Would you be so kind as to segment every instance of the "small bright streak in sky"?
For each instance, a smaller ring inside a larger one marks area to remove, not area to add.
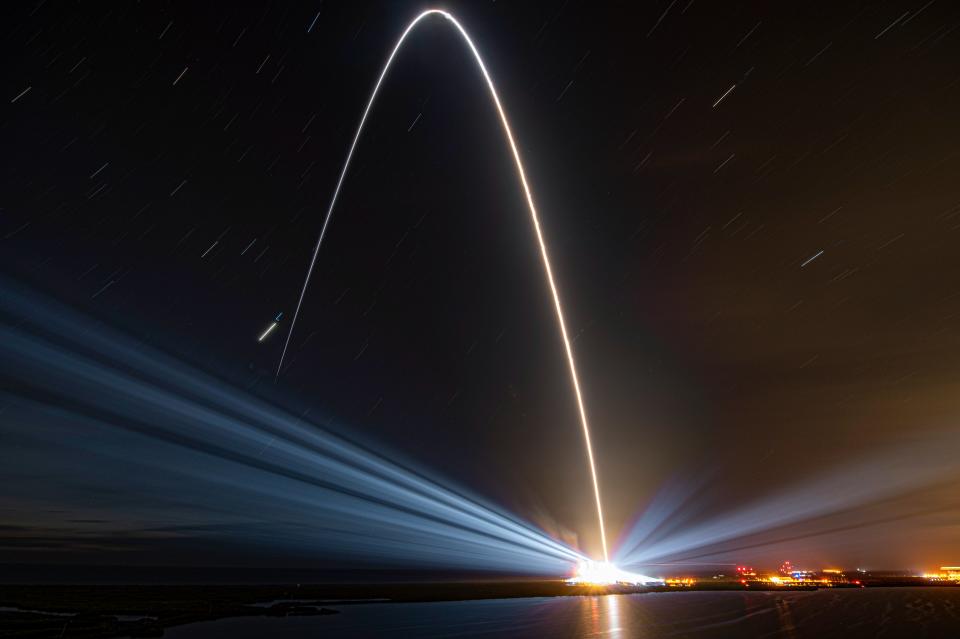
[[[260,336],[258,339],[258,342],[263,342],[266,337],[277,327],[283,316],[283,311],[277,314],[274,320]]]
[[[320,11],[318,11],[316,15],[307,30],[308,35],[311,32],[320,16]]]
[[[820,250],[801,264],[801,268],[805,267],[807,265],[816,259],[824,253],[824,251]]]
[[[275,321],[262,333],[258,339],[258,342],[262,342],[278,325],[278,322]]]
[[[183,71],[176,78],[173,83],[173,86],[175,86],[185,74],[187,72],[189,67],[185,67]]]
[[[712,108],[716,108],[735,88],[737,84],[733,84],[730,88],[713,103]]]
[[[28,93],[32,88],[32,86],[29,86],[21,92],[15,97],[10,101],[11,104],[16,102],[22,97]]]

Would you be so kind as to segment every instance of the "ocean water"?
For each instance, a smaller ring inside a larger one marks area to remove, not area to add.
[[[282,638],[302,637],[335,638],[397,637],[520,638],[561,637],[574,639],[591,637],[656,639],[663,637],[696,639],[774,637],[790,639],[861,638],[960,638],[960,588],[874,588],[787,592],[677,592],[587,597],[561,597],[425,603],[379,603],[326,606],[341,611],[337,615],[307,617],[226,619],[171,628],[164,635],[171,639],[204,639],[261,637]]]

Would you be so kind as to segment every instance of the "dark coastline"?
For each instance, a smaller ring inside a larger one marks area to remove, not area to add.
[[[745,586],[736,582],[705,584],[687,587],[574,586],[556,581],[520,581],[393,584],[209,585],[0,585],[0,637],[63,637],[102,638],[125,636],[140,637],[160,637],[168,627],[232,617],[272,616],[276,617],[337,614],[329,605],[343,606],[375,601],[400,603],[638,593],[685,590],[693,591],[752,590],[816,590],[812,587]],[[867,584],[871,586],[919,586],[915,580],[892,580]]]

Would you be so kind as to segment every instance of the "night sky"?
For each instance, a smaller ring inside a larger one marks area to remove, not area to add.
[[[678,548],[659,559],[922,568],[960,561],[960,437],[956,420],[960,383],[960,9],[945,0],[871,3],[509,2],[447,2],[470,32],[494,77],[524,158],[558,279],[590,413],[611,545],[625,538],[651,504],[670,502],[669,532],[695,531],[749,511],[753,527],[722,541],[730,547]],[[582,438],[556,323],[521,190],[494,110],[468,51],[442,19],[422,26],[400,55],[369,121],[320,256],[279,381],[273,377],[320,225],[361,112],[388,52],[421,3],[325,2],[302,3],[35,3],[5,6],[0,137],[0,264],[5,285],[30,291],[317,424],[482,497],[590,555],[600,550]],[[114,468],[83,453],[84,425],[45,440],[43,412],[20,409],[19,370],[8,360],[0,376],[0,562],[135,564],[208,561],[225,566],[255,564],[242,534],[212,560],[203,535],[167,545],[140,536],[135,453]],[[215,523],[217,512],[196,508],[176,518]],[[280,312],[284,320],[263,344],[256,339]],[[808,505],[789,525],[772,513]],[[171,482],[171,492],[189,503],[192,486]],[[114,487],[85,490],[87,472]]]

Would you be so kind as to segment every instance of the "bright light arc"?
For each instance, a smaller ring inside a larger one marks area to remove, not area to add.
[[[385,77],[397,53],[411,31],[426,17],[436,15],[443,17],[455,27],[470,50],[483,76],[496,109],[513,156],[539,246],[546,277],[549,286],[562,339],[583,432],[594,494],[605,566],[609,560],[601,501],[588,421],[580,386],[573,353],[565,322],[559,295],[554,279],[547,248],[541,229],[539,219],[517,146],[505,112],[490,75],[476,47],[464,28],[451,14],[443,10],[431,9],[421,13],[407,26],[391,52],[376,83],[359,123],[334,191],[316,244],[281,356],[277,371],[279,375],[314,268],[318,254],[329,225],[335,205],[364,126]]]

